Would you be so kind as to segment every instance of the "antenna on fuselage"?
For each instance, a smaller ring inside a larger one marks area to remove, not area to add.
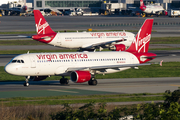
[[[26,53],[29,54],[29,51]]]

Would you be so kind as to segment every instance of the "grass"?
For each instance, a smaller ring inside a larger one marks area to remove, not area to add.
[[[72,49],[60,49],[58,50],[30,50],[29,49],[29,53],[41,53],[54,52],[74,52],[78,50],[74,49],[70,50]],[[1,52],[0,50],[0,54],[26,54],[28,51],[28,50],[2,50]]]
[[[12,31],[8,32],[0,32],[0,34],[5,34],[3,35],[8,34],[37,34],[36,31]]]
[[[154,50],[180,50],[180,48],[154,48],[152,49],[148,49],[153,51]]]
[[[46,49],[46,50],[41,49],[41,50],[2,50],[1,49],[0,54],[25,54],[29,51],[29,53],[41,53],[56,52],[77,52],[77,49],[61,49],[57,50],[59,49],[53,50]],[[180,50],[180,48],[152,48],[154,49],[149,49],[149,51],[158,50]],[[104,49],[103,51],[110,51],[108,49]]]
[[[71,102],[67,101],[61,101],[57,100],[53,101],[45,100],[44,101],[32,102],[34,101],[26,102],[25,102],[20,101],[17,105],[17,102],[5,103],[1,102],[1,106],[0,113],[1,111],[0,117],[1,119],[6,120],[27,120],[50,120],[54,118],[55,119],[52,115],[54,116],[57,115],[62,117],[62,115],[65,115],[66,118],[71,118],[67,115],[75,117],[73,116],[77,114],[81,114],[76,111],[79,111],[83,113],[83,116],[86,116],[92,112],[99,113],[99,115],[103,116],[109,114],[107,113],[115,110],[119,113],[113,112],[115,116],[116,115],[119,114],[123,115],[125,113],[132,113],[131,111],[137,110],[137,105],[133,104],[134,105],[117,105],[100,103],[95,105],[96,101],[91,101],[86,104],[82,105],[83,104],[78,104],[71,106],[70,104],[66,105]],[[140,98],[132,98],[136,101],[142,99]],[[62,105],[59,104],[62,103],[65,102],[67,104]],[[158,97],[157,99],[162,99],[159,97]],[[149,98],[151,99],[155,99],[157,98]],[[43,102],[46,105],[42,105]],[[9,103],[10,107],[7,106]],[[58,119],[58,118],[61,119],[59,117],[55,117]],[[148,96],[147,99],[149,99]],[[102,101],[104,100],[99,100]],[[39,104],[40,102],[40,106]],[[91,109],[92,107],[92,111]]]
[[[36,101],[31,100],[27,101],[29,100],[21,101],[23,100],[18,101],[2,102],[4,106],[17,106],[34,105],[59,105],[67,103],[70,104],[87,103],[93,102],[95,103],[99,103],[116,102],[122,102],[139,101],[151,101],[160,100],[164,100],[164,97],[162,96],[155,96],[151,97],[126,97],[128,98],[123,97],[111,98],[95,99],[70,99],[62,100],[57,99],[51,100],[51,99],[35,100]]]
[[[3,104],[0,104],[1,108],[2,106],[2,105],[7,107],[14,106],[19,106],[36,105],[59,105],[67,103],[70,104],[84,103],[88,103],[92,102],[97,103],[116,102],[122,102],[139,101],[147,101],[152,100],[150,101],[160,100],[164,100],[164,93],[154,93],[156,94],[150,93],[141,93],[137,94],[124,94],[102,95],[90,95],[76,96],[72,95],[60,96],[40,97],[35,97],[31,98],[27,97],[6,98],[1,98],[0,101]]]
[[[25,54],[29,51],[29,53],[41,53],[56,52],[77,52],[77,49],[61,49],[57,50],[59,49],[53,50],[47,50],[49,49],[45,50],[41,49],[41,50],[2,50],[1,49],[0,54]],[[157,50],[180,50],[180,48],[157,48],[153,49],[149,49],[150,51]],[[106,49],[105,49],[102,51],[110,51]]]
[[[46,45],[46,44],[33,40],[0,40],[0,46],[13,45]]]
[[[116,73],[109,74],[103,75],[105,76],[101,75],[97,75],[97,78],[101,79],[110,78],[140,78],[157,77],[180,77],[180,73],[179,75],[180,69],[180,63],[178,62],[167,62],[162,64],[164,65],[162,66],[160,66],[156,64],[148,66],[140,66],[138,70],[136,69],[131,69]]]
[[[0,46],[13,45],[45,45],[47,44],[43,43],[33,40],[0,40]],[[155,37],[151,38],[151,40],[150,44],[180,44],[180,37]]]
[[[180,44],[180,37],[153,37],[152,39],[151,37],[151,42],[149,43],[154,44]]]
[[[29,100],[34,100],[34,101],[38,100],[42,100],[46,99],[51,100],[61,100],[59,99],[63,100],[70,99],[68,100],[81,99],[95,99],[106,98],[110,98],[125,97],[139,97],[154,96],[161,96],[165,93],[138,93],[136,94],[115,94],[99,95],[77,95],[79,96],[75,95],[71,95],[57,96],[41,97],[35,97],[31,98],[27,97],[22,97],[6,98],[2,98],[1,97],[0,102],[18,101]]]
[[[12,31],[8,32],[0,32],[0,34],[5,34],[3,35],[7,34],[5,35],[10,34],[37,34],[36,31]],[[125,31],[123,30],[99,30],[93,29],[92,32],[101,32],[114,31]],[[138,30],[126,30],[126,32],[138,32]],[[66,32],[73,32],[77,32],[77,30],[66,30]],[[88,30],[78,30],[78,32],[81,32],[86,31]],[[65,32],[63,29],[63,31],[61,30],[57,31],[54,32]],[[157,31],[153,31],[151,32],[155,32]]]
[[[110,74],[102,75],[96,75],[97,80],[98,79],[119,78],[140,78],[157,77],[180,77],[180,62],[167,62],[162,64],[164,65],[162,66],[158,66],[160,65],[155,64],[148,66],[140,66],[138,70],[136,69],[130,69],[120,72]],[[9,74],[4,71],[4,67],[0,67],[0,81],[24,81],[25,79],[24,77],[20,76],[9,75]],[[45,80],[58,80],[62,77],[58,76],[52,76],[50,77],[49,77]],[[150,73],[152,74],[149,74]]]

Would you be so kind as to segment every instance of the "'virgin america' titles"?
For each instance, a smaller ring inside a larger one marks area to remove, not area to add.
[[[37,59],[48,59],[49,60],[56,59],[60,58],[58,59],[77,59],[82,58],[80,59],[87,58],[88,58],[88,55],[84,53],[83,54],[79,54],[78,53],[74,54],[59,54],[59,56],[56,54],[45,54],[35,55],[39,58]]]
[[[126,36],[126,33],[124,32],[109,32],[105,33],[90,33],[92,37],[93,36],[99,36],[97,37],[106,36]]]

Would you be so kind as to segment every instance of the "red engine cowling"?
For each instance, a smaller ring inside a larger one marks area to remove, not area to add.
[[[91,78],[91,73],[88,71],[73,71],[70,76],[72,81],[76,83],[81,83],[89,81]]]
[[[115,44],[113,50],[116,51],[125,51],[126,47],[124,44]]]
[[[166,11],[164,11],[164,15],[167,16],[168,14],[168,12]]]
[[[37,76],[39,77],[35,76],[30,76],[29,80],[32,81],[40,81],[45,79],[49,76]]]

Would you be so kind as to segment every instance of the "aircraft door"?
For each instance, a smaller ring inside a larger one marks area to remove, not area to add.
[[[62,40],[63,40],[61,36],[58,35],[57,38],[57,44],[61,46],[62,44]]]
[[[31,68],[36,68],[36,62],[34,57],[32,56],[30,56],[31,66]]]
[[[133,55],[129,55],[130,61],[129,60],[130,64],[132,64],[134,63],[134,59]]]

